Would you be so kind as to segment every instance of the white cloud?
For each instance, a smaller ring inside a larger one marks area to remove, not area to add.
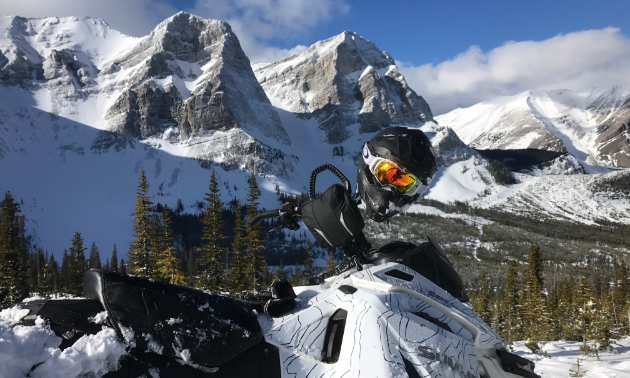
[[[26,17],[77,16],[85,16],[98,17],[104,20],[114,29],[126,34],[134,36],[143,36],[149,34],[157,24],[176,13],[176,9],[165,1],[153,0],[33,0],[0,0],[0,11],[2,15],[14,15]]]
[[[284,49],[270,46],[267,41],[271,39],[290,39],[298,33],[303,33],[336,16],[349,13],[350,8],[344,1],[332,0],[242,0],[198,0],[194,8],[189,11],[202,17],[220,19],[229,23],[238,37],[245,52],[252,62],[272,62],[302,51],[307,47],[299,45],[289,49]]]
[[[441,114],[457,108],[470,106],[478,102],[502,95],[512,95],[529,89],[534,90],[566,89],[579,90],[596,87],[609,87],[617,84],[630,89],[630,40],[621,34],[618,28],[607,28],[600,30],[588,30],[561,35],[542,41],[509,42],[486,53],[476,46],[472,46],[465,52],[450,60],[434,65],[430,64],[415,66],[402,62],[397,62],[411,87],[426,99],[435,115]]]
[[[306,46],[299,45],[287,49],[271,46],[270,39],[282,39],[291,41],[295,35],[301,35],[336,16],[349,13],[350,7],[342,0],[197,0],[193,8],[183,10],[205,18],[219,19],[229,23],[238,37],[244,50],[252,62],[272,62],[305,50]],[[113,28],[123,33],[134,36],[143,36],[149,34],[157,24],[179,11],[166,0],[0,0],[0,12],[4,15],[17,15],[26,17],[73,16],[86,16],[99,17],[104,20]]]

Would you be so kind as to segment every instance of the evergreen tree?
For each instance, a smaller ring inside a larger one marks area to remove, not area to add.
[[[596,348],[596,353],[598,350],[610,350],[612,341],[615,337],[614,320],[612,316],[612,293],[609,286],[605,285],[602,288],[601,295],[595,306],[591,328],[592,339],[598,344],[598,348]],[[599,360],[599,354],[597,354],[598,358]]]
[[[152,244],[151,240],[154,220],[151,214],[151,206],[153,203],[150,199],[147,194],[149,186],[144,169],[142,168],[137,192],[136,203],[133,215],[133,223],[134,239],[130,244],[130,248],[128,253],[130,269],[132,274],[139,277],[151,278],[151,274],[153,269],[153,260],[151,252]]]
[[[630,326],[629,314],[630,306],[630,285],[629,272],[624,262],[622,262],[619,268],[615,270],[614,277],[614,283],[612,299],[613,316],[615,321],[616,332],[621,336],[630,334],[629,326]]]
[[[558,295],[558,313],[561,317],[559,320],[564,338],[568,340],[581,340],[578,324],[580,314],[578,300],[577,289],[573,278],[569,278],[561,284],[561,289]]]
[[[114,244],[113,248],[111,261],[110,266],[110,270],[113,272],[117,273],[119,272],[118,263],[117,252],[117,248],[115,244]]]
[[[27,252],[22,232],[23,228],[20,227],[21,217],[17,215],[20,211],[18,203],[13,198],[8,191],[0,206],[0,308],[12,306],[29,296],[28,276],[28,272],[26,264]]]
[[[333,271],[336,267],[336,265],[333,254],[332,250],[329,250],[329,254],[327,259],[325,263],[324,271],[327,272]]]
[[[61,286],[62,290],[64,293],[68,293],[67,289],[69,280],[70,280],[70,268],[72,264],[69,261],[70,257],[68,253],[67,249],[64,249],[62,260],[61,275]]]
[[[277,268],[276,269],[274,273],[274,279],[283,279],[285,278],[285,274],[283,262],[283,260],[281,257],[280,262],[280,266]]]
[[[111,270],[110,266],[110,262],[109,258],[107,258],[105,263],[102,268],[103,271],[109,271]]]
[[[102,269],[99,251],[94,242],[93,243],[90,250],[89,265],[89,269]]]
[[[68,271],[68,281],[66,284],[66,292],[72,295],[81,296],[83,291],[83,277],[87,267],[84,252],[87,249],[83,247],[83,241],[80,232],[76,231],[72,240],[72,245],[69,250],[68,263],[69,264]]]
[[[478,316],[485,322],[491,326],[491,320],[492,314],[489,305],[490,305],[489,300],[490,299],[489,292],[488,278],[485,272],[482,272],[480,279],[481,286],[478,292],[475,297],[475,302],[473,303],[473,307]]]
[[[245,249],[247,253],[248,263],[248,275],[250,279],[250,284],[249,289],[255,291],[260,291],[265,285],[265,277],[268,271],[267,262],[263,254],[264,240],[262,236],[262,229],[261,224],[251,225],[246,221],[246,226]],[[260,197],[260,192],[257,185],[254,173],[250,173],[247,209],[247,216],[248,220],[253,219],[258,213],[258,200]]]
[[[46,257],[42,248],[40,248],[36,253],[37,279],[37,285],[36,290],[40,296],[44,297],[48,297],[52,290],[52,281],[51,283],[52,267],[48,264],[48,260]]]
[[[221,259],[224,249],[220,244],[221,240],[225,238],[223,234],[223,223],[222,219],[223,207],[223,203],[220,198],[218,182],[216,177],[214,169],[211,175],[209,191],[204,198],[206,203],[202,213],[202,224],[203,222],[201,258],[204,269],[202,279],[198,284],[206,290],[214,292],[219,292],[226,289],[225,274]]]
[[[524,301],[523,310],[523,314],[528,331],[527,337],[530,342],[526,345],[533,351],[538,351],[538,342],[545,338],[547,331],[548,317],[546,313],[547,308],[545,304],[544,285],[542,274],[543,270],[542,261],[542,252],[537,243],[530,246],[523,297]]]
[[[510,344],[522,338],[522,321],[523,323],[519,302],[519,291],[518,268],[516,261],[512,260],[509,264],[506,276],[505,292],[503,300],[504,316],[504,331],[502,335]]]
[[[311,277],[315,275],[314,265],[314,261],[312,255],[312,247],[311,240],[307,237],[306,243],[306,247],[304,261],[304,270],[303,275],[307,278]]]
[[[180,267],[180,261],[177,257],[177,252],[174,247],[174,238],[172,234],[171,227],[172,221],[169,208],[165,204],[162,214],[162,231],[158,242],[161,246],[159,255],[156,256],[156,261],[157,275],[159,280],[173,284],[183,284],[183,276]]]
[[[236,215],[234,231],[234,239],[232,244],[231,261],[231,268],[228,274],[228,285],[230,293],[234,295],[246,290],[248,286],[247,279],[247,263],[245,256],[243,234],[244,233],[243,226],[242,207],[237,201],[236,211]]]
[[[575,328],[581,337],[584,345],[580,348],[585,355],[590,351],[590,347],[587,344],[588,340],[592,340],[594,337],[591,328],[594,316],[593,309],[593,298],[591,290],[584,276],[581,276],[578,288],[576,292],[577,297],[576,298],[576,319]]]
[[[294,268],[292,277],[291,282],[294,286],[298,286],[299,285],[302,278],[302,271],[297,261],[296,262]]]
[[[576,364],[577,370],[569,369],[570,374],[570,378],[571,377],[579,378],[584,376],[584,374],[589,370],[582,370],[581,360],[579,359],[578,358]]]
[[[59,271],[58,264],[54,258],[54,254],[51,253],[50,257],[49,257],[47,265],[47,269],[50,274],[48,278],[49,280],[48,286],[50,287],[50,291],[53,295],[59,292]]]
[[[195,257],[193,251],[192,247],[189,251],[187,272],[187,285],[190,287],[196,287],[197,266]]]
[[[125,258],[121,258],[120,263],[119,270],[121,274],[126,275],[127,275],[127,265],[124,259]]]

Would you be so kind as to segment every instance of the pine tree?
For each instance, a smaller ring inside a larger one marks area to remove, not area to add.
[[[118,263],[117,252],[117,248],[115,244],[114,244],[113,248],[111,261],[110,266],[110,270],[113,272],[117,273],[119,272]]]
[[[201,259],[204,269],[202,279],[198,284],[206,290],[214,292],[219,292],[226,289],[225,274],[221,259],[224,249],[220,244],[221,240],[225,238],[223,234],[223,223],[222,219],[223,207],[223,203],[220,198],[218,182],[216,177],[214,169],[211,175],[209,191],[204,198],[206,203],[202,213],[202,224],[203,222]]]
[[[311,240],[307,237],[306,243],[306,247],[304,261],[304,270],[303,275],[307,278],[311,277],[315,275],[314,265],[314,261],[312,255],[312,247]]]
[[[503,300],[504,316],[504,332],[502,335],[511,345],[514,341],[522,339],[522,316],[519,304],[519,292],[518,265],[513,259],[509,264],[506,276],[505,293]]]
[[[578,324],[579,318],[579,305],[577,299],[578,298],[576,285],[573,278],[569,277],[566,281],[562,283],[560,291],[558,295],[558,313],[560,316],[559,322],[561,325],[563,337],[568,340],[581,340]]]
[[[250,279],[250,284],[249,289],[257,292],[263,288],[265,283],[265,277],[268,273],[268,269],[266,260],[263,254],[264,241],[262,235],[262,229],[260,224],[251,225],[246,221],[246,226],[245,249],[247,253],[248,265],[248,275]],[[258,213],[258,200],[260,197],[260,192],[257,185],[254,173],[250,173],[247,209],[247,216],[248,220],[253,219]]]
[[[177,252],[174,247],[174,238],[172,234],[171,227],[172,220],[170,214],[170,209],[165,204],[162,214],[162,231],[158,241],[161,246],[159,255],[156,258],[157,275],[159,280],[173,284],[183,284],[183,276],[180,267],[180,261],[177,256]]]
[[[62,260],[61,275],[61,291],[65,293],[68,293],[68,284],[70,280],[70,271],[72,263],[69,262],[70,257],[67,250],[68,249],[64,249]]]
[[[283,262],[283,260],[281,257],[280,262],[280,266],[277,268],[276,269],[274,273],[274,279],[283,279],[285,278],[285,274]]]
[[[90,250],[89,265],[89,269],[102,269],[99,251],[94,242],[93,243]]]
[[[119,270],[121,274],[126,275],[127,275],[127,265],[124,259],[125,258],[121,258],[120,263]]]
[[[246,290],[248,286],[247,279],[247,263],[244,252],[243,227],[242,206],[237,201],[236,211],[236,215],[234,231],[234,239],[232,244],[231,261],[231,268],[228,274],[228,285],[231,296]]]
[[[188,264],[187,271],[187,285],[190,287],[196,287],[197,277],[197,264],[192,247],[189,251],[188,259],[187,260]]]
[[[613,314],[615,321],[616,332],[621,336],[630,334],[630,321],[629,317],[630,299],[630,285],[629,272],[624,262],[622,262],[619,268],[615,270],[614,277],[614,284],[612,300],[613,310]]]
[[[572,377],[579,378],[584,376],[584,374],[589,370],[581,370],[582,366],[581,365],[581,361],[583,360],[578,359],[577,360],[576,364],[577,370],[570,369],[570,377]]]
[[[486,273],[482,272],[480,279],[481,286],[478,293],[475,297],[476,301],[473,305],[473,307],[478,316],[485,322],[490,325],[491,323],[491,316],[489,298],[489,288],[488,279]]]
[[[83,247],[83,241],[80,232],[76,231],[72,240],[72,245],[69,250],[68,265],[69,263],[68,272],[68,280],[66,288],[67,293],[77,296],[81,296],[83,291],[83,277],[87,267],[84,252],[87,249]]]
[[[291,282],[294,286],[298,286],[299,285],[302,278],[302,271],[297,261],[296,261],[293,272]]]
[[[109,271],[111,270],[110,266],[110,262],[109,258],[106,258],[106,263],[103,265],[102,270],[105,271]]]
[[[29,296],[28,276],[28,272],[26,264],[27,252],[20,226],[21,218],[18,214],[20,210],[18,203],[13,198],[8,191],[0,206],[0,308],[12,306]]]
[[[594,316],[593,309],[592,292],[584,276],[581,276],[577,292],[576,305],[576,320],[575,327],[581,337],[584,345],[580,348],[585,355],[592,349],[587,345],[588,340],[592,340],[593,338],[591,327]]]
[[[334,270],[336,268],[336,264],[334,258],[332,250],[329,250],[329,255],[325,263],[324,271],[326,272],[330,272]]]
[[[54,258],[54,254],[51,254],[48,260],[47,266],[47,270],[50,274],[48,278],[49,280],[48,286],[50,287],[50,291],[54,296],[59,290],[59,273],[58,264]]]
[[[150,199],[147,194],[149,186],[144,169],[142,167],[138,188],[135,209],[133,213],[133,223],[134,239],[130,244],[130,249],[128,253],[130,269],[132,274],[139,277],[151,278],[151,274],[153,269],[153,261],[151,252],[152,242],[151,238],[153,224],[154,220],[151,214],[151,206],[153,203]]]
[[[529,340],[528,347],[533,351],[538,351],[538,342],[543,340],[547,332],[548,317],[546,311],[543,276],[542,253],[540,248],[537,243],[530,246],[523,297],[524,297],[523,313],[528,332],[527,336]]]

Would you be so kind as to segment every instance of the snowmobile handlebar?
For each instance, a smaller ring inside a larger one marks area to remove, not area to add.
[[[257,215],[250,220],[248,221],[249,225],[253,226],[262,220],[267,218],[278,217],[280,214],[280,209],[277,209],[265,212],[264,212]]]

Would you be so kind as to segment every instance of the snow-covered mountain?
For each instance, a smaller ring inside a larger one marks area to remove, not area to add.
[[[139,171],[143,167],[151,184],[149,193],[154,201],[176,207],[178,199],[193,212],[207,188],[211,168],[217,170],[224,200],[245,199],[249,171],[257,174],[263,193],[262,205],[268,208],[278,207],[275,185],[288,192],[305,192],[311,170],[324,163],[333,163],[354,182],[357,153],[365,141],[382,128],[395,123],[424,128],[439,145],[442,171],[459,161],[481,158],[451,131],[434,125],[428,105],[408,87],[391,58],[359,35],[347,32],[307,49],[309,64],[293,68],[304,79],[301,85],[287,85],[281,78],[294,60],[305,58],[305,53],[258,70],[258,80],[229,25],[180,12],[158,25],[151,34],[143,38],[126,37],[95,18],[58,18],[30,19],[0,16],[0,191],[10,190],[21,202],[28,230],[37,243],[58,254],[66,248],[75,229],[80,231],[88,243],[94,241],[105,254],[114,242],[124,251],[131,238],[131,215]],[[308,105],[303,109],[273,96],[281,94],[288,99],[308,98]],[[277,83],[265,93],[258,81],[261,72],[267,72],[266,86]],[[468,196],[475,196],[479,187],[461,184]],[[467,173],[488,176],[482,163]],[[472,181],[471,177],[454,173],[456,180]],[[324,176],[318,183],[318,190],[330,183]]]
[[[422,97],[416,94],[407,84],[392,58],[385,52],[380,50],[371,42],[353,32],[347,31],[332,38],[315,43],[303,52],[274,63],[256,65],[255,72],[257,78],[274,104],[278,107],[296,114],[300,114],[304,119],[314,118],[320,129],[325,130],[327,143],[340,143],[349,139],[352,133],[348,126],[358,124],[360,133],[370,133],[377,132],[391,124],[420,125],[433,119],[429,106]]]
[[[304,52],[275,63],[256,66],[254,70],[229,25],[220,21],[208,20],[180,12],[158,25],[150,35],[140,38],[125,37],[97,18],[58,18],[30,19],[0,16],[0,192],[11,191],[26,216],[27,232],[34,237],[34,242],[58,255],[68,246],[75,229],[81,232],[87,243],[95,242],[105,257],[114,243],[124,252],[132,238],[131,216],[140,169],[146,170],[152,200],[175,208],[180,199],[187,211],[197,211],[209,183],[210,170],[216,170],[223,200],[245,200],[249,171],[257,174],[262,193],[261,205],[268,209],[279,207],[275,186],[286,192],[306,192],[311,170],[324,163],[333,163],[354,183],[361,145],[382,128],[396,124],[419,127],[428,135],[437,153],[439,170],[427,197],[446,202],[461,200],[484,206],[502,206],[536,185],[530,180],[547,180],[549,191],[555,190],[552,175],[581,172],[580,161],[569,159],[518,177],[521,183],[507,187],[496,184],[482,155],[464,143],[447,123],[435,124],[428,104],[409,87],[390,56],[359,35],[347,32],[313,45]],[[318,179],[318,190],[324,190],[334,179],[324,176]],[[601,208],[608,209],[609,202],[594,197]],[[505,209],[519,213],[524,208],[514,205]],[[591,191],[579,198],[591,198]]]
[[[436,118],[440,124],[451,127],[463,141],[475,149],[484,150],[514,150],[531,149],[570,153],[587,167],[600,165],[630,168],[630,92],[620,87],[609,89],[594,88],[587,91],[575,92],[568,90],[540,91],[527,91],[514,96],[507,96],[485,101],[465,109],[457,109]]]

